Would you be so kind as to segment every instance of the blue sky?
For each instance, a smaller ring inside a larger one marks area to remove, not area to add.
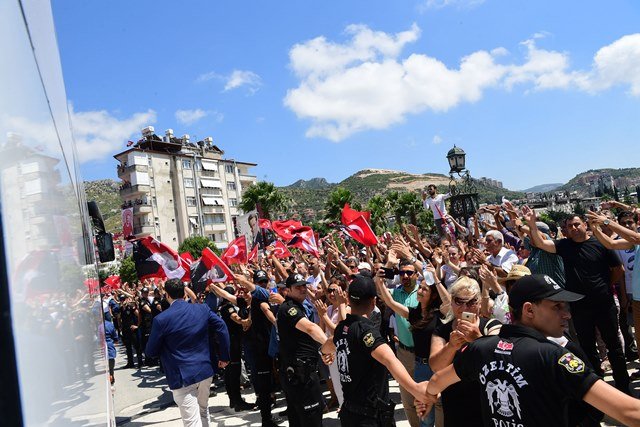
[[[153,124],[158,134],[171,127],[177,135],[212,136],[227,158],[259,163],[253,172],[260,178],[285,186],[300,178],[324,177],[335,183],[364,168],[396,169],[415,173],[447,173],[446,152],[455,144],[467,151],[467,165],[474,177],[487,176],[503,181],[508,188],[521,189],[542,183],[565,182],[578,173],[595,167],[637,167],[640,127],[640,5],[632,1],[497,1],[493,0],[303,1],[254,2],[238,1],[90,1],[54,0],[52,4],[67,91],[85,180],[116,177],[114,154],[125,149],[126,140],[138,138],[142,127]]]

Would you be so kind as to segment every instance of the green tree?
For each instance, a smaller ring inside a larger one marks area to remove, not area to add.
[[[574,205],[573,209],[573,213],[581,216],[586,214],[586,211],[582,205],[578,202],[577,201]]]
[[[435,223],[432,210],[421,209],[417,216],[417,226],[419,230],[423,235],[436,233],[437,231],[435,227]]]
[[[352,208],[359,210],[361,206],[353,203],[353,196],[349,189],[342,187],[337,187],[329,194],[325,206],[325,219],[330,222],[334,222],[341,223],[341,213],[343,208],[346,203],[350,204]]]
[[[404,192],[399,194],[398,203],[396,209],[400,209],[401,216],[405,221],[417,226],[417,217],[419,213],[423,210],[423,206],[421,198],[416,192]]]
[[[380,235],[388,230],[388,217],[390,213],[390,208],[388,200],[384,196],[376,195],[369,199],[369,200],[365,209],[371,213],[370,224],[374,232],[378,235]]]
[[[123,259],[121,264],[119,272],[120,279],[122,283],[127,282],[130,284],[134,283],[138,281],[138,279],[135,267],[135,263],[132,256]]]
[[[215,253],[220,256],[220,251],[217,247],[214,242],[207,238],[202,236],[193,236],[188,238],[187,238],[179,245],[178,252],[180,253],[189,252],[193,258],[195,260],[201,257],[202,250],[207,247],[211,249]]]
[[[238,206],[245,212],[255,210],[258,203],[261,208],[263,217],[269,219],[276,214],[280,212],[285,212],[288,210],[290,203],[281,191],[277,189],[273,183],[262,181],[251,185],[243,192],[242,198]]]

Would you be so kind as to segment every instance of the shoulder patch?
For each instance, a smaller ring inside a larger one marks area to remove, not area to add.
[[[372,346],[374,343],[374,338],[372,333],[370,332],[366,333],[363,338],[363,343],[364,343],[366,347],[372,347]]]
[[[229,313],[231,314],[235,313],[235,309],[233,307],[229,307],[228,310]]]
[[[288,315],[292,317],[297,315],[298,313],[298,309],[296,307],[292,307],[287,311]]]
[[[566,368],[569,373],[574,374],[580,373],[584,372],[585,366],[584,362],[579,358],[573,354],[569,352],[562,355],[560,359],[558,360],[558,364]]]

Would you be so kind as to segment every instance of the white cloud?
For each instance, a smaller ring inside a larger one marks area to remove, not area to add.
[[[182,124],[190,125],[207,116],[207,112],[201,109],[197,109],[193,110],[176,110],[175,115],[177,121]]]
[[[288,90],[283,103],[300,118],[310,120],[311,124],[306,133],[306,137],[320,137],[339,142],[357,132],[386,129],[405,120],[408,114],[417,114],[426,110],[444,112],[464,102],[471,103],[479,101],[487,89],[513,89],[516,85],[525,86],[525,90],[576,89],[592,92],[605,89],[616,84],[629,84],[633,95],[640,95],[640,34],[626,36],[597,52],[591,71],[572,71],[568,53],[537,48],[536,40],[546,37],[547,33],[538,33],[522,43],[526,50],[524,62],[516,64],[504,47],[477,51],[462,58],[458,68],[449,68],[442,61],[424,54],[414,53],[402,58],[403,47],[419,38],[421,30],[414,24],[410,30],[394,34],[373,31],[364,25],[349,25],[345,33],[351,37],[343,43],[332,42],[323,37],[318,37],[292,47],[289,53],[291,68],[300,81],[298,87]]]
[[[249,94],[253,94],[258,91],[262,84],[262,80],[260,76],[252,71],[244,70],[234,70],[228,75],[223,75],[213,71],[199,75],[196,79],[197,84],[213,80],[218,80],[225,83],[223,91],[228,91],[244,87],[246,88]]]
[[[432,138],[432,143],[434,144],[438,144],[442,143],[443,139],[438,135],[434,135],[433,140]]]

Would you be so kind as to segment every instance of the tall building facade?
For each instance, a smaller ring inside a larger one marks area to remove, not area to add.
[[[211,239],[220,248],[227,248],[229,241],[234,240],[234,218],[241,214],[238,205],[244,189],[256,182],[256,176],[250,174],[250,169],[258,164],[223,158],[224,151],[215,145],[211,137],[192,143],[188,134],[176,138],[171,129],[166,130],[164,138],[157,136],[150,125],[142,130],[143,137],[129,149],[114,156],[118,163],[118,176],[122,181],[120,192],[124,208],[133,207],[134,236],[139,237],[150,235],[175,249],[187,237],[199,235]]]

